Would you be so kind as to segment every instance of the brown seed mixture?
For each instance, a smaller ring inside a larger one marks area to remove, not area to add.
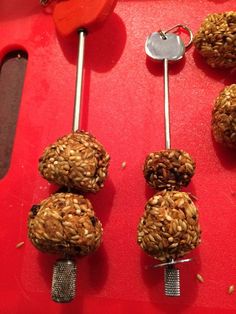
[[[49,181],[58,185],[66,186],[72,188],[85,192],[96,192],[102,188],[107,175],[110,157],[109,156],[102,145],[89,133],[81,131],[77,131],[58,139],[54,144],[46,148],[43,155],[39,160],[39,170],[43,177]]]
[[[174,191],[162,191],[150,198],[146,205],[145,212],[138,226],[138,235],[137,242],[145,252],[163,262],[169,261],[171,259],[175,259],[184,255],[196,247],[200,242],[200,234],[201,236],[200,226],[198,222],[198,211],[188,194],[184,192]]]
[[[181,150],[171,149],[155,152],[148,155],[145,161],[144,168],[144,176],[148,184],[154,188],[160,191],[165,189],[170,190],[178,190],[182,187],[188,185],[195,171],[195,163],[192,158],[189,154]]]
[[[34,206],[29,214],[28,223],[28,235],[33,245],[38,249],[44,252],[63,254],[73,256],[77,255],[82,256],[86,255],[96,250],[100,245],[102,234],[102,226],[99,220],[95,216],[91,203],[81,195],[69,193],[57,193],[42,201],[39,206]]]
[[[208,15],[202,24],[199,30],[194,37],[194,41],[195,46],[202,56],[206,58],[206,62],[213,67],[228,68],[236,66],[236,12],[231,11],[227,12],[217,14],[217,13]]]
[[[220,95],[216,99],[212,114],[212,129],[214,137],[216,141],[225,145],[231,148],[236,148],[236,84],[232,84],[221,91]]]

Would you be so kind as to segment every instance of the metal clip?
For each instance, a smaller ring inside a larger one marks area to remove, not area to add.
[[[159,32],[165,36],[165,34],[170,32],[174,30],[174,32],[178,30],[179,29],[183,29],[188,32],[189,37],[189,41],[185,46],[186,51],[192,44],[193,40],[193,33],[189,27],[185,25],[181,24],[176,24],[176,25],[164,31],[160,30]]]

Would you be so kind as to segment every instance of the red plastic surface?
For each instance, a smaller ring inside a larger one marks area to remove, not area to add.
[[[181,266],[182,297],[175,299],[163,297],[163,270],[144,269],[146,265],[152,265],[155,261],[144,254],[136,244],[136,230],[138,221],[143,213],[146,200],[155,192],[146,186],[141,169],[147,153],[164,148],[163,97],[162,65],[147,61],[144,51],[144,44],[147,36],[160,28],[166,29],[177,23],[187,23],[195,33],[203,18],[209,13],[234,9],[234,1],[180,0],[146,1],[119,1],[114,13],[100,30],[88,36],[86,45],[85,84],[82,127],[93,133],[104,145],[111,154],[110,174],[103,190],[97,194],[88,196],[104,226],[104,238],[102,247],[93,255],[79,260],[78,298],[70,304],[60,305],[50,301],[50,286],[52,267],[56,257],[40,253],[28,242],[26,225],[29,208],[57,189],[41,178],[37,170],[38,158],[46,146],[60,136],[70,132],[72,125],[76,54],[78,41],[76,35],[63,39],[57,36],[51,15],[42,13],[37,0],[8,1],[1,0],[0,21],[0,55],[13,48],[23,47],[28,51],[29,58],[21,106],[10,169],[4,179],[0,181],[1,218],[0,223],[0,313],[36,314],[41,313],[125,313],[236,313],[235,295],[229,295],[227,291],[229,285],[236,284],[236,216],[235,212],[236,200],[235,153],[216,145],[212,139],[210,129],[211,111],[214,100],[224,86],[235,82],[235,75],[228,72],[210,69],[192,47],[184,60],[170,67],[172,147],[184,149],[193,155],[197,163],[196,174],[188,190],[198,197],[197,205],[200,212],[200,219],[203,232],[201,246],[191,254],[194,258],[194,262]],[[194,277],[200,272],[206,281],[201,284]],[[25,240],[25,245],[17,250],[15,244]],[[124,160],[128,164],[124,170],[121,165]]]

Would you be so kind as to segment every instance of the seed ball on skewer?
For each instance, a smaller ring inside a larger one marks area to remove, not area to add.
[[[146,204],[145,212],[138,226],[138,237],[137,242],[146,253],[163,262],[165,262],[182,256],[194,249],[200,242],[200,234],[201,236],[200,226],[198,222],[198,211],[188,194],[184,192],[174,191],[163,191],[153,196]]]
[[[145,179],[150,186],[160,191],[165,189],[170,190],[177,190],[184,186],[188,185],[195,171],[195,163],[190,155],[182,150],[171,149],[167,149],[149,154],[146,158],[143,171]]]
[[[53,144],[46,148],[42,156],[39,160],[39,170],[43,177],[49,181],[58,185],[67,186],[67,187],[77,189],[84,192],[96,192],[102,188],[107,175],[110,157],[101,144],[89,133],[81,131],[78,131],[62,137]]]
[[[96,250],[100,244],[103,230],[100,221],[95,216],[91,203],[81,195],[69,193],[58,193],[49,197],[41,202],[40,205],[33,206],[29,214],[28,225],[28,236],[34,246],[41,251],[51,253],[73,256],[84,256]]]
[[[236,48],[235,44],[236,40],[236,12],[231,11],[227,12],[217,14],[217,13],[208,15],[202,24],[199,30],[194,37],[193,41],[196,48],[202,56],[206,58],[206,62],[212,67],[225,68],[231,68],[236,66]]]
[[[231,148],[236,148],[236,84],[233,84],[223,89],[217,98],[213,109],[212,116],[212,129],[214,137],[216,141],[225,145]]]

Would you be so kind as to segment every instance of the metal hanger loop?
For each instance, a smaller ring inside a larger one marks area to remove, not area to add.
[[[193,41],[193,33],[189,27],[183,24],[176,24],[176,25],[162,32],[165,34],[171,31],[175,30],[175,31],[179,29],[183,29],[186,30],[189,36],[189,42],[185,45],[185,49],[188,49],[191,45]]]

